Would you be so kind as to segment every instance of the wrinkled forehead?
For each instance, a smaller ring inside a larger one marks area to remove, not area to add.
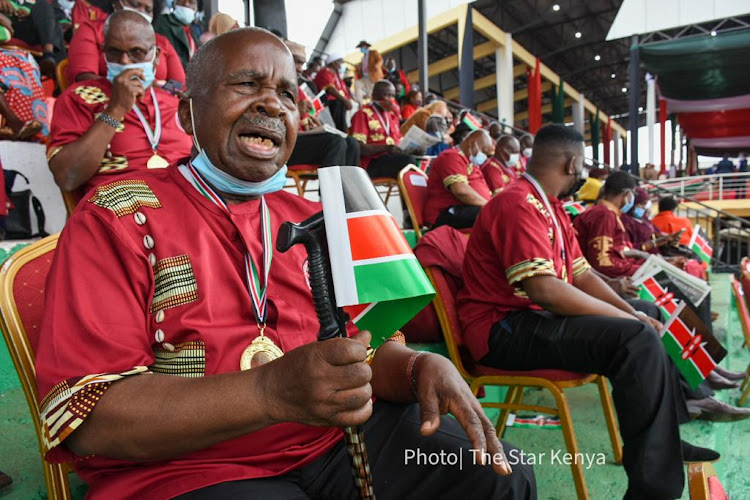
[[[251,74],[266,75],[269,80],[296,80],[296,70],[292,55],[286,46],[278,39],[274,40],[268,35],[245,34],[245,36],[229,37],[221,42],[216,51],[218,56],[209,65],[209,71],[214,72],[221,80],[225,80],[233,75],[240,74]]]

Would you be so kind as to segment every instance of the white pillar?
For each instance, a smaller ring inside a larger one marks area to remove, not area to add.
[[[513,83],[514,79],[513,75],[514,69],[513,64],[512,37],[510,33],[506,33],[505,45],[496,49],[495,53],[496,63],[496,82],[498,114],[498,120],[502,123],[512,126],[514,125],[514,87]]]
[[[655,142],[656,104],[655,81],[652,75],[648,74],[646,76],[647,88],[647,122],[648,144],[648,163],[655,164]]]
[[[585,136],[585,97],[583,93],[580,93],[578,101],[572,103],[572,112],[574,124],[575,129]]]
[[[612,168],[619,168],[621,164],[620,155],[621,138],[619,130],[615,129],[613,132],[612,162]]]

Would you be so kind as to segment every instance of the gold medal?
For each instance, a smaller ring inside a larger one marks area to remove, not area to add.
[[[152,157],[148,160],[147,165],[147,169],[152,169],[165,168],[169,166],[169,164],[167,160],[155,153],[154,153]]]
[[[244,350],[241,356],[240,363],[240,369],[243,371],[260,366],[281,357],[284,353],[279,347],[274,344],[272,340],[264,335],[265,326],[259,326],[260,331],[260,335],[253,340]]]

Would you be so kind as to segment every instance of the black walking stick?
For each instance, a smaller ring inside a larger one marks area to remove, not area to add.
[[[298,243],[302,243],[307,250],[310,281],[315,309],[320,325],[318,336],[319,341],[345,336],[348,317],[335,303],[335,297],[331,281],[330,263],[327,251],[323,212],[319,212],[301,223],[285,222],[280,226],[276,247],[279,252],[285,252]],[[347,449],[352,461],[354,479],[361,499],[375,499],[372,478],[366,450],[362,426],[344,427]]]

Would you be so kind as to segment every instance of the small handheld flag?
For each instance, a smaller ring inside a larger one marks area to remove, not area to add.
[[[709,243],[706,234],[698,224],[693,228],[693,233],[688,247],[697,254],[701,261],[708,264],[712,261],[713,249]]]
[[[563,204],[563,207],[568,214],[571,218],[575,218],[586,210],[586,207],[582,204],[578,202],[567,202]]]
[[[462,122],[469,127],[472,131],[477,130],[482,128],[481,122],[468,111],[463,117]]]
[[[376,348],[413,317],[430,302],[435,292],[392,215],[387,211],[364,169],[357,167],[327,167],[318,171],[330,260],[337,306],[344,308],[358,328],[372,332],[372,347]]]
[[[694,390],[716,367],[716,363],[706,349],[706,344],[700,331],[688,327],[683,317],[683,311],[689,311],[685,303],[680,303],[677,309],[667,323],[664,330],[661,334],[665,349],[690,386]]]

